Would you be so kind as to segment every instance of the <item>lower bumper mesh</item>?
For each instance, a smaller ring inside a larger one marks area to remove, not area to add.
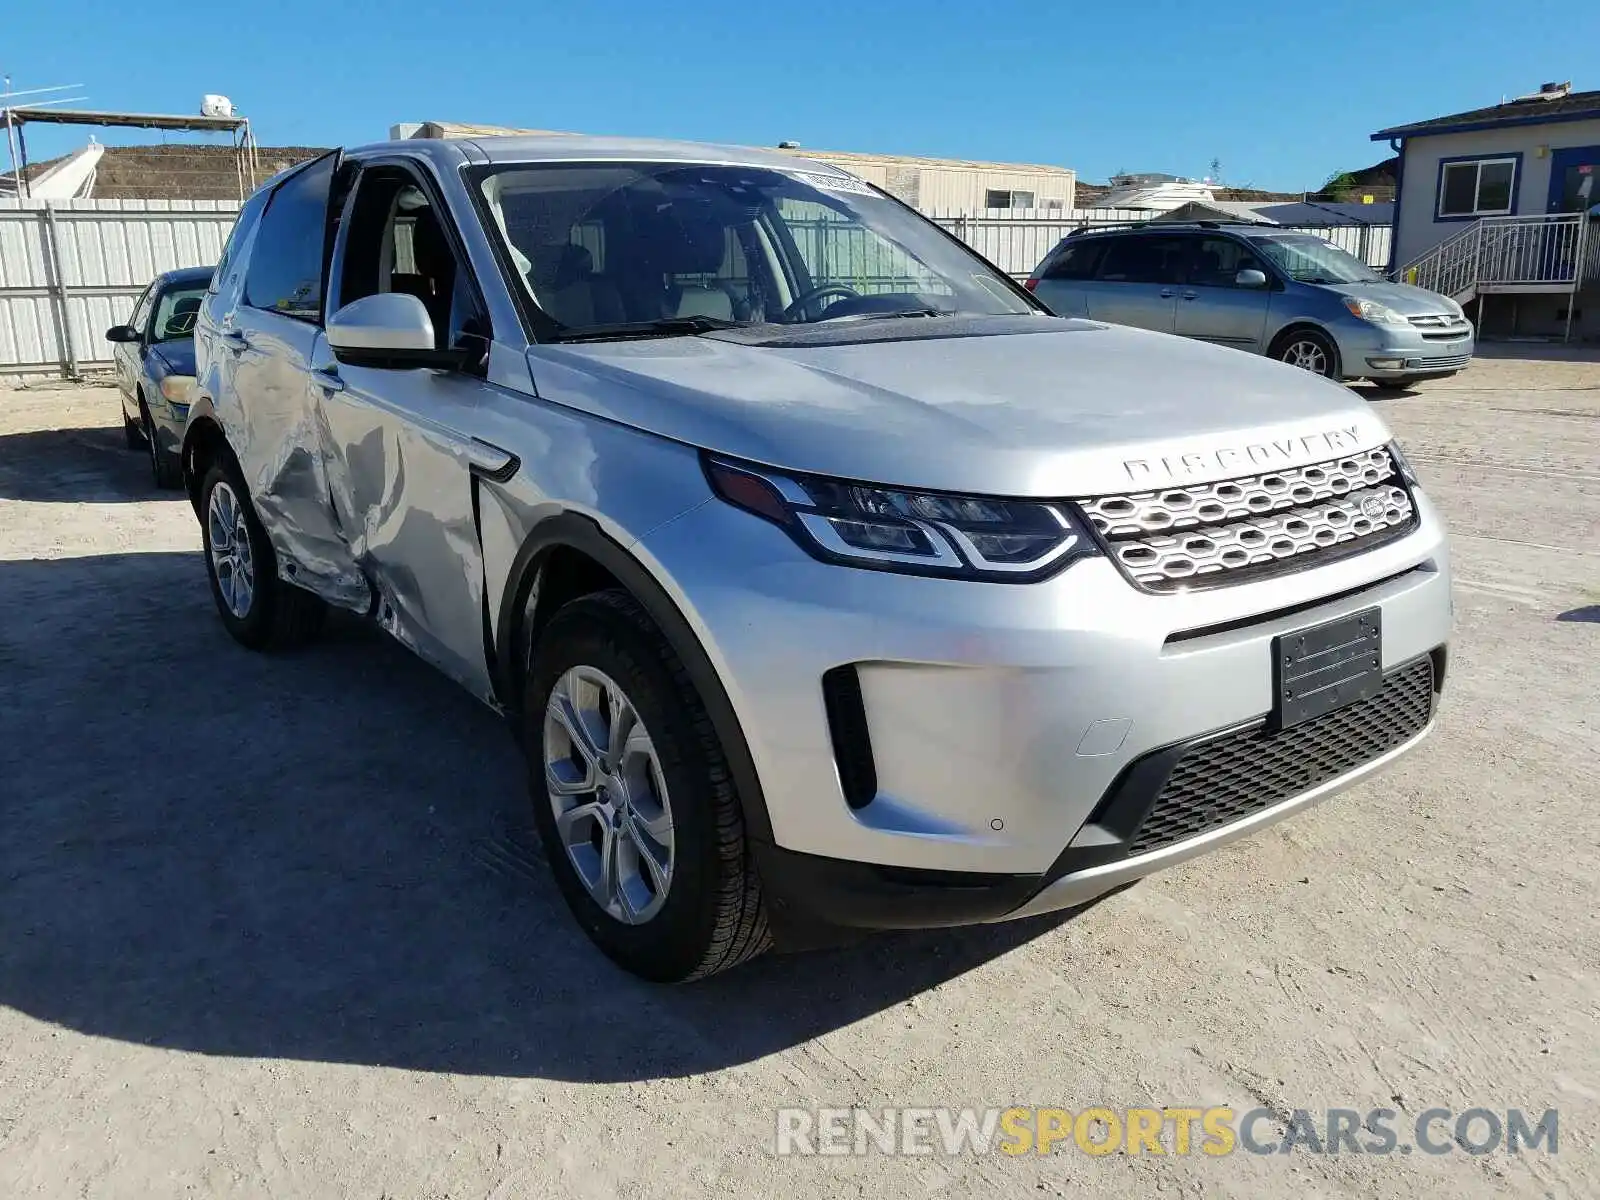
[[[1410,740],[1427,726],[1434,704],[1434,669],[1431,655],[1390,672],[1377,695],[1280,732],[1257,726],[1194,745],[1178,759],[1127,849],[1130,857],[1154,851],[1225,826],[1292,798],[1358,768]]]

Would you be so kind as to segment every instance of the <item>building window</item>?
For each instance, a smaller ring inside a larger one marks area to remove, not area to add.
[[[1035,194],[1028,191],[990,189],[985,191],[985,209],[1031,209],[1035,207]]]
[[[1515,191],[1516,157],[1463,161],[1449,161],[1442,163],[1437,212],[1438,217],[1469,217],[1510,214]]]

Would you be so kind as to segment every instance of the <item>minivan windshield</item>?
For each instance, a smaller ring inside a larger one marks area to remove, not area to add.
[[[1297,281],[1314,284],[1337,283],[1355,283],[1381,281],[1382,277],[1350,254],[1314,236],[1305,233],[1254,237],[1250,239],[1273,264]]]
[[[1016,315],[1039,311],[1010,281],[923,218],[850,176],[748,166],[607,162],[518,164],[485,171],[477,179],[489,218],[509,257],[513,279],[537,308],[540,339],[685,335],[721,328],[944,316]]]

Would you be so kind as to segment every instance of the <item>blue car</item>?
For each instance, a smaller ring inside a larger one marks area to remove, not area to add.
[[[167,490],[181,485],[180,448],[195,376],[193,325],[214,273],[211,266],[171,271],[156,277],[136,301],[128,323],[110,328],[104,336],[112,343],[116,377],[120,393],[125,434],[129,448],[147,450],[156,486]]]

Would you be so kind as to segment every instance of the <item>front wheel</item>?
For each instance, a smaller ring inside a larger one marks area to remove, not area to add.
[[[1284,335],[1274,346],[1272,356],[1288,364],[1331,379],[1338,379],[1338,358],[1336,349],[1330,339],[1318,331],[1310,329],[1298,329]]]
[[[630,595],[608,590],[571,601],[554,615],[540,638],[530,670],[523,712],[535,822],[563,898],[586,933],[616,963],[642,977],[663,983],[703,978],[757,956],[771,943],[760,886],[746,841],[741,810],[724,752],[700,698],[672,647]]]
[[[202,482],[201,511],[204,552],[213,598],[225,627],[235,640],[252,650],[287,649],[310,639],[320,629],[327,610],[318,597],[278,579],[274,551],[250,504],[244,484],[230,464],[219,463],[212,466]]]
[[[162,450],[153,418],[146,407],[142,411],[143,436],[146,444],[154,485],[158,490],[174,490],[182,484],[181,464],[176,456]]]

